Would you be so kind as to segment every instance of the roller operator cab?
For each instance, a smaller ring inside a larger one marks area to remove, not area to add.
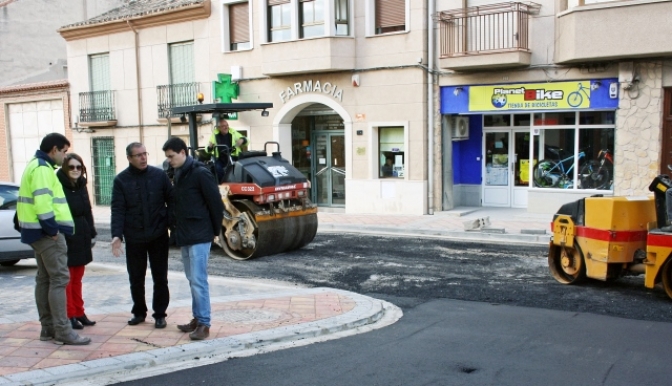
[[[263,151],[242,151],[234,162],[229,156],[229,163],[225,168],[223,181],[219,185],[220,194],[225,208],[221,234],[215,240],[232,259],[242,260],[281,253],[297,249],[309,244],[315,237],[318,225],[317,206],[309,200],[310,183],[305,176],[281,156],[279,144],[275,142],[267,142]],[[273,108],[271,103],[226,103],[220,104],[199,105],[174,108],[172,113],[189,115],[190,133],[192,155],[205,163],[216,176],[213,158],[196,146],[196,114],[209,113],[219,114]],[[219,149],[221,153],[229,154],[228,149]]]
[[[549,247],[548,261],[551,274],[559,282],[565,284],[576,284],[587,278],[605,281],[611,281],[626,275],[644,275],[644,285],[648,288],[652,288],[660,282],[668,296],[672,299],[672,234],[669,230],[665,202],[666,191],[672,187],[672,182],[667,175],[660,175],[654,179],[649,188],[655,195],[643,197],[604,197],[599,195],[582,199],[562,206],[555,215],[551,225],[552,235]]]

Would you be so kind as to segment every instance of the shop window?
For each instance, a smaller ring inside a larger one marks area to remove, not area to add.
[[[562,112],[558,113],[534,113],[534,124],[538,126],[546,126],[569,125],[574,125],[576,122],[576,112]]]
[[[530,116],[532,116],[528,113],[529,114],[516,114],[513,116],[514,126],[520,127],[523,126],[523,127],[530,126]]]
[[[300,10],[299,14],[301,18],[300,38],[307,38],[320,36],[324,36],[325,32],[324,25],[324,0],[301,0],[300,5]]]
[[[535,114],[535,124],[538,120],[543,123],[557,119],[561,122],[577,121],[566,114],[573,114],[588,125],[596,125],[595,121],[605,122],[601,128],[580,125],[570,128],[564,128],[532,129],[539,132],[539,150],[534,153],[540,155],[532,160],[535,164],[533,176],[535,188],[577,189],[608,190],[613,189],[613,164],[614,130],[613,124],[607,125],[613,112],[584,112],[580,113],[543,113]]]
[[[404,127],[379,127],[379,178],[403,178],[405,171],[405,156],[404,131]]]
[[[269,31],[268,42],[286,41],[291,39],[291,12],[292,10],[290,0],[268,0],[268,20]]]
[[[590,112],[583,112],[579,113],[579,124],[584,125],[613,125],[615,121],[615,111],[592,111]]]
[[[484,122],[483,127],[507,127],[511,125],[511,114],[493,114],[491,115],[484,115]],[[528,119],[529,121],[529,114]]]
[[[250,16],[250,6],[249,2],[241,2],[225,6],[228,10],[229,49],[231,51],[236,51],[251,49]]]

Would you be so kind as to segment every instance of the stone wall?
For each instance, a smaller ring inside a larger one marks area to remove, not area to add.
[[[663,97],[662,78],[662,62],[653,61],[638,63],[628,62],[619,64],[620,98],[616,121],[614,164],[614,195],[620,196],[649,195],[648,187],[652,179],[659,174],[659,168],[661,149],[662,127],[662,101]],[[635,80],[629,88],[625,89],[635,74]]]

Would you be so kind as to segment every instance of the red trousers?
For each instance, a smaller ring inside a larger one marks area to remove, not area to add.
[[[67,317],[70,318],[83,316],[85,314],[84,309],[84,303],[82,295],[82,280],[85,270],[85,265],[80,266],[75,266],[69,267],[70,277],[70,281],[66,287],[67,307]]]

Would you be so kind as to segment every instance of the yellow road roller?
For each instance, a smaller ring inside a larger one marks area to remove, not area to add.
[[[549,247],[548,262],[551,274],[559,282],[565,284],[575,284],[587,278],[610,281],[625,275],[644,275],[644,286],[651,289],[660,282],[668,296],[672,299],[672,233],[660,230],[668,224],[665,196],[668,189],[672,188],[672,182],[667,175],[658,175],[649,186],[649,190],[653,192],[653,196],[639,197],[604,197],[600,195],[585,198],[563,205],[554,216],[551,226],[552,236]]]

